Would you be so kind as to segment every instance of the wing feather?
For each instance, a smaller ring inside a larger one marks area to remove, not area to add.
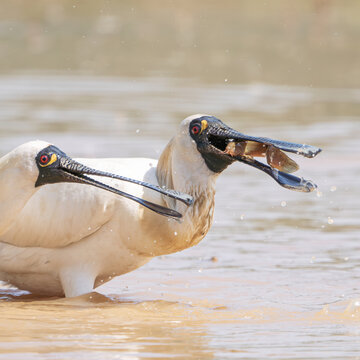
[[[7,232],[0,236],[0,241],[20,247],[60,248],[81,240],[95,232],[112,218],[116,208],[117,201],[129,201],[122,197],[98,188],[88,185],[65,183],[45,185],[39,189],[24,207],[16,221]],[[146,159],[76,159],[85,165],[101,170],[115,173],[137,179],[142,180],[147,170],[156,165],[156,160]],[[139,192],[142,188],[136,185],[105,178],[99,180],[128,192]],[[142,189],[137,195],[141,196]],[[155,178],[150,180],[154,182]]]
[[[100,190],[85,185],[77,184],[54,184],[45,186],[38,191],[27,203],[16,221],[7,232],[0,237],[0,241],[6,242],[19,247],[39,247],[54,248],[63,247],[78,241],[95,232],[110,219],[114,210],[114,199],[109,197]]]

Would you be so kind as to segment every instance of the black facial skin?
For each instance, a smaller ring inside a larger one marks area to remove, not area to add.
[[[257,137],[245,135],[231,128],[215,117],[211,116],[202,116],[190,122],[189,129],[190,135],[197,145],[198,150],[204,159],[209,169],[216,173],[220,173],[236,160],[244,163],[263,171],[269,175],[282,186],[289,189],[298,191],[307,192],[313,191],[317,187],[314,183],[277,170],[250,157],[239,155],[235,156],[225,153],[226,146],[231,141],[251,141],[273,146],[283,151],[294,153],[311,158],[317,155],[322,150],[316,147],[308,145],[292,143],[284,141],[275,140],[263,137]],[[201,123],[204,119],[207,123],[206,128],[201,131]]]
[[[236,160],[227,154],[223,152],[225,149],[227,144],[224,138],[218,138],[214,136],[222,125],[227,126],[215,117],[211,116],[203,116],[196,119],[191,122],[189,128],[190,135],[195,141],[197,145],[198,150],[204,159],[207,165],[210,170],[216,173],[220,173]],[[192,130],[194,126],[198,126],[201,130],[201,121],[206,119],[208,126],[202,133],[194,134]]]
[[[35,159],[37,166],[39,170],[39,175],[35,184],[35,187],[38,187],[47,184],[62,182],[66,182],[67,178],[67,173],[61,169],[60,164],[60,159],[68,156],[54,145],[50,145],[38,153]],[[57,160],[53,163],[47,166],[46,164],[42,164],[40,159],[44,156],[46,156],[50,159],[53,154],[57,155]],[[42,166],[41,165],[46,165]]]
[[[162,194],[171,197],[188,205],[192,205],[193,199],[191,196],[173,190],[160,188],[161,187],[144,182],[90,168],[79,163],[73,160],[55,146],[50,145],[38,153],[35,159],[39,171],[39,175],[34,187],[62,182],[71,182],[91,185],[117,194],[132,200],[159,214],[173,218],[181,218],[182,216],[179,212],[137,197],[133,195],[124,192],[102,183],[85,175],[93,175],[107,177],[129,182],[149,188]],[[51,163],[52,158],[56,154],[56,160]]]

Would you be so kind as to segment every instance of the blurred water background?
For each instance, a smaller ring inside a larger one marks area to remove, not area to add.
[[[4,285],[0,292],[0,359],[265,359],[360,359],[360,193],[359,186],[360,164],[360,2],[355,0],[253,1],[174,1],[36,0],[0,0],[0,155],[4,154],[23,142],[39,138],[56,144],[72,156],[97,157],[158,157],[184,117],[196,113],[211,113],[241,132],[320,146],[324,151],[315,159],[300,159],[300,175],[313,180],[319,185],[318,191],[310,194],[296,193],[281,188],[266,175],[244,165],[235,164],[219,177],[216,199],[215,223],[206,238],[197,246],[180,253],[158,258],[137,271],[115,279],[99,289],[99,293],[74,299],[37,299]]]

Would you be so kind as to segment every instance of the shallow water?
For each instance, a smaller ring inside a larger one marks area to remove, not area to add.
[[[172,356],[194,358],[249,358],[273,356],[284,358],[327,358],[331,355],[354,359],[359,349],[360,300],[359,193],[357,178],[360,172],[360,153],[356,145],[360,134],[357,111],[360,95],[357,90],[313,89],[264,85],[205,86],[172,79],[138,79],[50,76],[8,76],[0,79],[0,95],[4,105],[1,110],[9,121],[1,121],[1,153],[6,152],[19,143],[38,137],[58,144],[73,156],[157,156],[173,133],[182,117],[176,115],[188,103],[188,114],[204,106],[211,95],[210,113],[222,114],[222,119],[243,132],[309,143],[323,147],[323,152],[315,159],[300,159],[300,174],[317,182],[320,191],[309,194],[291,192],[280,187],[264,174],[240,164],[235,164],[220,176],[217,188],[215,222],[208,236],[197,246],[177,254],[157,258],[141,269],[113,280],[98,290],[105,296],[94,294],[76,299],[33,299],[14,290],[3,290],[0,306],[2,335],[0,350],[5,359],[36,358],[97,358],[106,354],[107,358],[155,358]],[[298,123],[277,120],[270,123],[264,119],[273,115],[266,104],[281,115],[299,109],[308,109],[320,101],[324,104],[347,103],[355,114],[339,120],[339,115],[323,114],[318,121]],[[235,119],[231,112],[240,111],[243,103],[248,112],[255,111],[258,122]],[[169,104],[170,99],[182,99],[176,109],[176,102]],[[172,89],[171,97],[166,93],[168,88]]]
[[[29,55],[30,64],[2,59],[0,65],[0,155],[24,142],[37,138],[53,142],[72,156],[101,157],[158,157],[184,117],[194,113],[211,113],[244,133],[312,144],[324,149],[315,159],[298,159],[301,175],[318,183],[318,191],[310,194],[291,192],[280,187],[267,175],[241,164],[234,164],[221,175],[217,185],[215,223],[206,238],[197,246],[180,253],[157,258],[138,270],[112,280],[92,294],[73,299],[37,298],[3,284],[0,293],[0,359],[158,359],[162,358],[211,359],[262,359],[266,358],[297,359],[360,359],[360,192],[359,188],[360,162],[360,84],[356,82],[353,58],[347,57],[347,70],[340,78],[341,54],[348,54],[359,51],[351,48],[351,18],[349,11],[335,4],[328,10],[333,15],[325,18],[325,33],[317,31],[317,37],[299,44],[303,49],[316,52],[311,41],[320,42],[326,38],[328,28],[337,29],[344,41],[327,46],[327,54],[333,54],[330,69],[314,61],[313,66],[318,69],[317,76],[310,76],[305,66],[295,75],[279,72],[276,64],[270,63],[262,74],[255,73],[249,82],[240,71],[230,76],[221,70],[211,74],[204,72],[197,76],[170,61],[160,73],[156,73],[157,54],[152,58],[146,75],[128,70],[104,71],[103,62],[85,73],[74,65],[81,55],[71,53],[65,65],[47,55],[51,69],[36,65],[36,54]],[[56,33],[35,39],[47,51],[48,36],[61,39],[60,25],[55,21]],[[259,28],[259,23],[266,20],[249,5],[252,16],[246,26]],[[34,11],[19,21],[9,21],[15,27],[30,16],[34,25],[45,20]],[[24,38],[13,36],[10,55],[15,57]],[[90,17],[77,24],[78,33],[97,20]],[[113,39],[100,52],[108,61]],[[262,43],[273,36],[266,26],[259,31],[264,37]],[[261,55],[253,47],[249,47],[249,60]],[[280,43],[287,46],[292,40],[283,34]],[[301,10],[299,23],[305,19],[306,10]],[[108,19],[105,28],[110,32],[112,19]],[[196,54],[192,54],[196,67],[200,67]],[[170,46],[162,43],[161,54]],[[127,41],[137,43],[128,33]],[[207,13],[216,16],[216,8]],[[203,48],[204,57],[211,51]]]

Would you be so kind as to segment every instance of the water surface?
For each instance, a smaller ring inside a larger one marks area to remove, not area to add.
[[[282,188],[266,175],[242,164],[234,164],[221,175],[217,185],[215,223],[206,238],[197,246],[180,253],[156,258],[142,268],[112,280],[92,294],[73,299],[37,298],[3,284],[0,293],[0,359],[19,359],[261,359],[268,358],[291,359],[358,359],[360,346],[360,192],[359,187],[360,165],[360,86],[356,58],[358,54],[356,16],[358,7],[352,1],[352,10],[338,2],[307,1],[291,10],[278,0],[271,11],[265,7],[254,8],[248,1],[244,7],[232,3],[243,22],[232,22],[232,8],[219,9],[214,4],[205,8],[186,5],[178,11],[166,6],[157,10],[158,21],[146,28],[149,9],[144,3],[134,8],[112,4],[106,15],[92,2],[81,11],[68,1],[54,1],[58,8],[27,7],[21,2],[5,3],[0,23],[0,48],[9,55],[0,60],[0,155],[24,142],[38,138],[54,143],[74,157],[158,157],[184,117],[194,113],[214,114],[231,126],[245,133],[310,144],[324,149],[315,159],[299,159],[300,175],[317,182],[319,191],[310,194],[296,193]],[[157,47],[144,43],[140,22],[158,41]],[[216,32],[206,19],[216,20],[218,10],[221,14]],[[117,40],[122,34],[127,54],[120,52]],[[93,47],[80,45],[84,34]],[[249,30],[239,35],[240,41],[230,35],[241,30]],[[179,43],[167,42],[166,32]],[[291,26],[291,31],[281,31],[284,25]],[[116,67],[112,55],[122,64]],[[234,54],[243,56],[237,63]],[[208,33],[216,37],[210,42]]]

